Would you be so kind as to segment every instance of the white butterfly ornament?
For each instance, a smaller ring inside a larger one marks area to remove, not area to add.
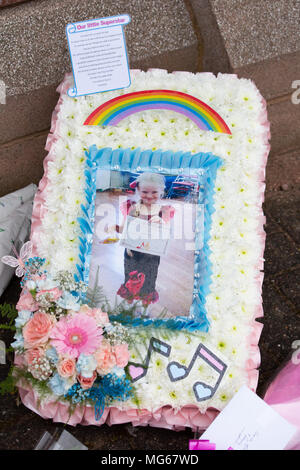
[[[32,253],[33,245],[31,241],[27,241],[22,247],[18,256],[18,254],[14,246],[13,245],[13,250],[16,256],[17,257],[9,256],[5,256],[0,259],[3,263],[8,265],[14,268],[17,268],[15,272],[16,276],[21,277],[25,274],[25,261],[29,258],[31,257]]]

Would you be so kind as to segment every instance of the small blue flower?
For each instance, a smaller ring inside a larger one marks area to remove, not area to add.
[[[63,395],[71,388],[72,384],[68,381],[60,377],[58,373],[56,373],[49,381],[49,386],[54,394],[59,396]]]
[[[20,312],[19,310],[18,316],[15,321],[15,324],[16,328],[20,328],[23,327],[32,316],[33,314],[31,311],[27,310],[21,310]]]
[[[75,297],[75,296],[68,292],[64,292],[61,298],[56,302],[58,306],[64,309],[77,311],[80,309],[79,298],[80,297]]]
[[[36,283],[32,280],[30,280],[26,282],[26,288],[30,291],[32,291],[36,289]]]
[[[112,333],[113,332],[115,328],[114,325],[113,326],[110,322],[108,325],[105,325],[105,331],[109,333]]]
[[[41,279],[36,281],[37,287],[38,285],[39,290],[46,290],[46,291],[60,286],[58,282],[51,279],[52,278],[47,277],[46,279]]]
[[[56,364],[58,361],[58,355],[55,348],[53,347],[49,347],[46,352],[46,356],[52,363]]]
[[[76,366],[77,371],[84,377],[87,378],[91,378],[97,366],[97,363],[95,359],[92,355],[88,355],[80,354]]]
[[[20,349],[24,347],[24,341],[23,336],[22,334],[17,332],[14,336],[15,341],[12,344],[11,342],[11,346],[15,349]]]

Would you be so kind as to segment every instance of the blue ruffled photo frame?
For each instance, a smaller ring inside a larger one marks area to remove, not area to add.
[[[104,148],[98,149],[94,144],[86,153],[86,165],[85,174],[86,186],[85,190],[86,204],[81,206],[82,213],[78,220],[81,232],[79,239],[79,262],[76,266],[77,271],[74,276],[76,281],[84,281],[88,286],[90,268],[95,216],[96,180],[96,175],[98,170],[122,171],[136,173],[147,171],[163,174],[174,175],[179,175],[183,172],[193,175],[197,175],[201,190],[198,197],[198,208],[204,207],[204,233],[199,233],[196,220],[193,299],[189,317],[179,316],[167,319],[143,318],[122,317],[122,323],[132,327],[140,326],[165,327],[178,330],[185,329],[189,331],[199,331],[208,332],[209,326],[205,305],[211,281],[211,273],[210,250],[208,244],[210,235],[211,217],[214,210],[213,196],[215,180],[218,168],[222,165],[222,160],[211,153],[198,153],[165,151],[161,150],[119,149]],[[110,319],[120,321],[119,314]]]

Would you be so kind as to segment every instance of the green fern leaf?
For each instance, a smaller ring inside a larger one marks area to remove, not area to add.
[[[91,290],[89,287],[86,293],[85,296],[86,301],[91,308],[98,308],[96,307],[107,305],[107,299],[103,292],[103,288],[102,287],[98,285],[99,277],[99,266],[98,265],[94,286]]]

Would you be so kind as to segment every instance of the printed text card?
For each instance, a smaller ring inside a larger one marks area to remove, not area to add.
[[[98,19],[68,24],[66,30],[72,64],[74,79],[74,87],[68,91],[69,96],[73,97],[124,88],[130,86],[130,77],[123,26],[130,22],[130,18],[127,14],[114,17]]]

